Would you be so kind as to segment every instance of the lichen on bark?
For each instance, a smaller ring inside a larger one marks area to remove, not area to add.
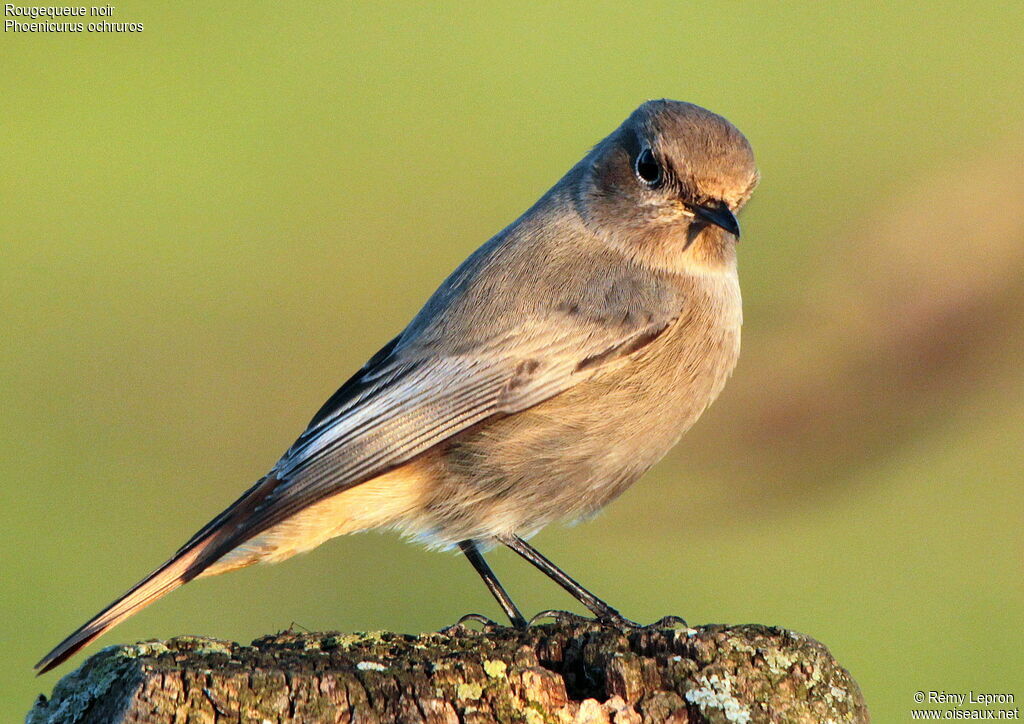
[[[248,646],[193,636],[104,649],[58,683],[49,701],[42,696],[28,716],[27,724],[136,722],[210,724],[228,722],[383,724],[390,722],[417,724],[675,724],[767,722],[868,722],[868,714],[858,686],[823,645],[801,634],[760,626],[678,628],[622,630],[593,623],[574,622],[533,627],[524,631],[496,626],[479,631],[461,627],[416,636],[381,632],[363,634],[286,632],[258,639]]]

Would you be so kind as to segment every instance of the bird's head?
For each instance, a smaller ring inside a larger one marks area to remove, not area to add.
[[[617,130],[597,145],[579,167],[574,197],[582,218],[600,235],[659,266],[675,266],[683,254],[712,265],[734,259],[734,246],[741,232],[735,215],[751,196],[759,178],[750,144],[740,131],[726,119],[690,103],[658,99],[642,104]]]

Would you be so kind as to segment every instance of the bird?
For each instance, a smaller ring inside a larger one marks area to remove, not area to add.
[[[617,497],[667,453],[719,394],[738,361],[742,311],[736,260],[740,229],[736,215],[752,195],[760,177],[749,140],[727,119],[692,103],[662,99],[644,102],[517,219],[477,249],[441,284],[404,330],[377,352],[328,399],[272,469],[183,544],[168,560],[57,645],[35,667],[40,674],[54,668],[115,625],[189,581],[255,564],[280,561],[341,535],[377,528],[391,529],[436,549],[462,550],[514,627],[529,625],[482,555],[495,546],[506,546],[558,583],[604,624],[633,624],[526,542],[549,522],[590,518]]]

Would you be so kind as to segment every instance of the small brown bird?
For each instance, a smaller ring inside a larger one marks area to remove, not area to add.
[[[337,391],[271,471],[199,531],[165,563],[63,641],[36,665],[42,674],[115,625],[190,580],[262,562],[277,562],[344,534],[386,526],[437,547],[460,546],[514,625],[528,625],[483,558],[479,548],[503,543],[559,583],[604,622],[630,623],[550,562],[523,540],[556,519],[588,517],[612,501],[665,454],[721,391],[738,358],[742,312],[736,265],[737,214],[759,181],[751,147],[743,135],[725,119],[693,104],[661,100],[646,102],[588,154],[521,217],[477,250],[446,280],[407,327]]]

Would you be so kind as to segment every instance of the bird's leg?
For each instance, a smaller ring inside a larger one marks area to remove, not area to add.
[[[460,548],[474,568],[481,577],[487,587],[509,619],[514,628],[526,628],[528,623],[502,586],[496,576],[483,557],[474,541],[470,540],[464,540],[459,543]]]
[[[625,618],[615,609],[591,593],[582,586],[520,537],[516,536],[509,536],[498,539],[505,545],[537,568],[561,586],[594,614],[599,622],[634,628],[638,625]]]

